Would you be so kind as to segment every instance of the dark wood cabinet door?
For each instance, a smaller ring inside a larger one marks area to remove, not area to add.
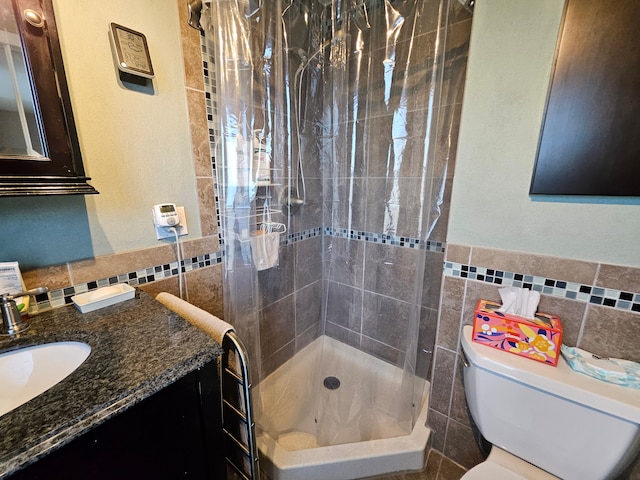
[[[563,25],[557,51],[556,63],[549,94],[530,194],[552,194],[626,196],[640,196],[640,27],[640,2],[636,0],[621,0],[613,2],[597,0],[567,0]]]
[[[141,479],[170,480],[179,478],[220,480],[225,478],[225,462],[221,452],[220,398],[217,377],[217,367],[214,361],[111,419],[31,465],[9,477],[12,480],[87,480]]]

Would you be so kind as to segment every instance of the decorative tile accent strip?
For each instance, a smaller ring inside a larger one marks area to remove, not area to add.
[[[465,278],[503,286],[512,286],[534,290],[546,295],[575,300],[585,303],[604,306],[630,312],[640,312],[640,293],[628,292],[595,286],[585,285],[563,280],[552,279],[536,276],[462,264],[453,262],[444,262],[444,275],[452,277]]]
[[[77,294],[94,290],[98,288],[121,283],[126,283],[134,287],[177,276],[179,271],[177,261],[165,264],[154,266],[132,272],[124,273],[51,291],[36,297],[37,311],[43,311],[71,304],[71,297]],[[280,246],[288,245],[311,238],[326,235],[341,238],[346,238],[375,243],[386,244],[408,248],[439,252],[444,252],[445,246],[442,242],[420,241],[419,239],[343,229],[335,229],[331,227],[314,227],[316,228],[295,232],[290,232],[280,237]],[[224,251],[220,251],[190,258],[184,259],[181,264],[182,272],[188,272],[221,263]],[[636,294],[636,304],[640,305],[640,294]],[[634,295],[624,293],[624,299],[629,295]],[[627,302],[631,305],[633,298]]]
[[[315,228],[298,232],[289,232],[285,235],[281,235],[280,242],[280,246],[291,244],[300,241],[310,238],[321,236],[323,232],[323,227],[317,227]]]
[[[338,229],[331,227],[324,227],[324,234],[333,237],[361,240],[374,243],[387,244],[415,249],[419,249],[437,252],[445,252],[445,243],[441,242],[427,241],[409,237],[384,234],[344,229]]]
[[[50,291],[46,294],[36,296],[37,311],[43,311],[63,306],[72,303],[71,297],[77,294],[83,293],[103,287],[122,283],[126,283],[134,287],[179,275],[178,264],[176,260],[170,263],[146,268],[133,272],[125,273],[85,283]],[[185,259],[181,263],[181,272],[188,272],[223,262],[222,261],[222,252],[216,252]]]

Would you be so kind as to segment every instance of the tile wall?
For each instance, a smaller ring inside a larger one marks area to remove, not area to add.
[[[500,300],[497,289],[501,284],[530,285],[542,292],[540,309],[562,317],[566,343],[598,353],[640,361],[640,269],[457,245],[445,246],[448,199],[453,169],[471,17],[451,0],[449,46],[451,63],[445,77],[442,108],[440,112],[437,157],[448,160],[438,167],[446,185],[443,210],[430,213],[432,219],[439,215],[430,244],[421,245],[410,222],[414,215],[408,215],[398,229],[389,229],[379,204],[387,199],[390,140],[382,135],[384,123],[390,121],[383,112],[370,118],[372,133],[358,152],[355,183],[340,183],[337,202],[310,202],[294,219],[294,229],[281,241],[281,263],[277,268],[260,273],[263,339],[263,359],[268,373],[317,336],[324,309],[323,292],[327,293],[327,333],[395,362],[404,343],[397,327],[408,320],[407,307],[411,295],[421,293],[405,286],[416,283],[422,286],[421,345],[434,345],[430,421],[433,432],[433,447],[467,469],[483,459],[469,421],[460,374],[458,347],[461,324],[470,323],[476,299]],[[185,59],[185,73],[203,238],[184,242],[189,301],[215,314],[222,315],[222,272],[210,149],[212,101],[203,84],[200,35],[186,24],[186,2],[178,1]],[[45,307],[68,303],[72,295],[99,286],[123,282],[138,285],[152,294],[162,291],[178,292],[176,256],[170,244],[148,249],[129,252],[23,272],[27,288],[46,284],[54,292],[38,301]],[[322,149],[308,156],[317,167],[308,171],[315,198],[322,198],[322,168]],[[397,165],[403,172],[402,181],[411,186],[416,165]],[[353,195],[357,199],[349,222],[340,200]],[[406,276],[414,265],[424,263],[424,279]],[[428,353],[421,368],[425,376],[432,357]],[[640,480],[640,469],[637,465],[628,478]],[[441,275],[444,260],[444,277],[441,282],[428,281]],[[349,128],[360,128],[359,119],[353,119]],[[410,204],[412,197],[398,200]],[[396,324],[382,319],[397,318]],[[436,329],[440,301],[439,325]]]
[[[353,102],[335,119],[321,105],[333,105],[335,90],[316,87],[312,94],[309,84],[305,84],[305,96],[312,104],[307,104],[302,144],[308,202],[298,211],[284,212],[282,220],[302,238],[292,242],[281,242],[279,267],[258,273],[261,299],[260,327],[263,376],[271,372],[321,333],[326,333],[397,364],[403,361],[408,331],[420,331],[421,353],[419,368],[422,375],[427,377],[435,335],[451,182],[453,170],[471,21],[471,15],[454,0],[418,2],[420,13],[412,41],[406,34],[412,29],[405,28],[397,45],[397,72],[408,75],[404,88],[393,89],[386,105],[381,101],[384,97],[384,36],[364,40],[367,65],[357,64],[357,55],[352,55],[349,71],[368,67],[369,73],[359,78],[350,77],[348,96],[359,95],[361,105],[368,104],[366,111],[352,109]],[[427,134],[436,146],[431,152],[425,168],[424,142],[430,86],[435,72],[442,72],[441,105],[436,115],[438,127]],[[444,31],[435,31],[439,15],[447,15],[449,21],[446,42],[445,63],[441,51],[424,59],[422,53],[443,45]],[[433,191],[443,188],[442,206],[426,202],[422,210],[418,194],[426,186]],[[289,34],[290,45],[307,47],[309,33],[297,23]],[[384,22],[383,8],[369,10],[370,23]],[[434,226],[430,242],[421,243],[425,221]],[[322,129],[338,126],[338,135],[322,136]],[[330,84],[331,71],[323,70],[324,84]],[[323,235],[309,238],[308,233],[319,229]],[[412,59],[406,72],[401,65],[408,57]],[[401,122],[405,133],[394,131]],[[408,330],[408,322],[420,323]],[[310,67],[306,83],[314,74]],[[420,305],[417,315],[411,305]],[[441,42],[435,42],[439,32]]]
[[[600,355],[640,361],[640,268],[635,268],[485,248],[449,244],[446,253],[439,324],[437,336],[429,420],[429,424],[433,429],[433,447],[464,467],[469,468],[483,460],[483,454],[477,444],[466,405],[459,354],[459,343],[461,326],[473,323],[473,312],[478,299],[500,301],[498,289],[501,285],[531,288],[541,292],[540,311],[559,315],[563,325],[563,342]],[[640,480],[640,465],[637,461],[635,467],[626,478]]]
[[[351,154],[349,141],[336,147],[345,160],[357,158],[357,174],[350,183],[338,174],[336,196],[327,195],[334,182],[333,175],[326,175],[328,168],[342,169],[318,142],[303,142],[308,200],[300,210],[284,218],[291,230],[281,241],[280,266],[259,273],[261,297],[261,350],[266,375],[320,333],[325,304],[330,306],[326,332],[393,362],[401,362],[412,297],[422,298],[420,320],[421,344],[433,346],[448,207],[471,21],[470,14],[453,0],[421,2],[421,22],[414,45],[407,39],[398,43],[398,54],[407,57],[411,48],[420,49],[435,45],[434,19],[447,12],[449,24],[441,108],[438,113],[437,147],[430,159],[429,180],[444,186],[443,207],[420,212],[411,209],[416,203],[414,193],[423,182],[421,167],[422,157],[418,127],[425,117],[424,91],[430,91],[430,62],[437,64],[439,58],[417,63],[409,71],[411,88],[407,138],[391,138],[392,116],[380,102],[383,72],[372,71],[373,87],[359,92],[363,99],[369,97],[373,108],[365,118],[352,110],[344,119],[344,131],[358,134],[365,123],[370,130]],[[189,301],[217,315],[223,315],[221,258],[216,214],[215,179],[210,158],[215,104],[207,90],[215,90],[210,60],[197,31],[187,26],[185,5],[178,0],[185,62],[185,74],[203,239],[185,240],[185,263]],[[43,309],[69,303],[72,295],[105,285],[126,282],[154,294],[160,291],[178,292],[176,255],[171,244],[148,249],[122,253],[25,272],[27,287],[46,284],[53,292],[37,300]],[[421,245],[420,220],[435,224],[431,241]],[[406,156],[394,155],[398,140],[409,142]],[[384,210],[395,207],[401,214],[391,226]],[[372,43],[370,49],[374,61],[385,49]],[[426,377],[431,354],[427,352],[420,367]],[[299,24],[296,32],[304,46],[306,32]],[[398,197],[391,188],[396,179],[402,185]],[[395,91],[390,101],[396,104],[404,93]],[[416,287],[405,289],[410,274]],[[350,291],[356,301],[344,305]],[[352,205],[343,201],[350,196],[356,199]],[[312,125],[319,120],[310,116],[307,120]],[[442,4],[449,12],[438,11]]]
[[[199,214],[203,238],[191,240],[184,236],[184,269],[186,273],[189,296],[189,301],[217,315],[222,315],[222,272],[215,203],[214,182],[211,160],[210,141],[207,119],[205,90],[203,80],[203,68],[199,32],[187,25],[188,11],[185,1],[177,0],[179,10],[185,72],[185,87],[188,104],[193,157],[199,200],[199,213],[188,211],[186,215]],[[158,247],[110,255],[22,272],[26,287],[47,286],[52,293],[39,296],[37,300],[40,309],[62,306],[70,302],[71,296],[105,285],[125,282],[154,294],[164,290],[178,295],[178,269],[174,246],[160,243]]]
[[[394,86],[387,93],[384,60],[390,54],[385,35],[363,33],[364,56],[352,55],[348,61],[349,71],[368,73],[350,76],[348,98],[356,99],[338,119],[340,136],[326,141],[332,145],[322,149],[324,166],[325,229],[324,264],[326,287],[326,333],[395,364],[402,364],[407,344],[420,331],[418,371],[427,377],[435,337],[450,189],[453,171],[472,16],[457,2],[424,1],[419,3],[415,26],[400,31],[394,50]],[[371,32],[380,32],[384,9],[369,11]],[[437,29],[440,16],[449,20],[445,28]],[[428,92],[435,92],[437,109],[433,109]],[[428,242],[424,244],[419,240],[432,227]],[[359,45],[353,44],[350,51],[356,52]]]

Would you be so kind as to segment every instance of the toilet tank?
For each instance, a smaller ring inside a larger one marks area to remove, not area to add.
[[[640,450],[640,390],[610,384],[573,371],[562,358],[556,368],[472,342],[472,326],[464,326],[463,331],[462,346],[468,366],[464,367],[464,382],[467,401],[473,419],[484,437],[493,444],[565,480],[614,479],[632,462]]]

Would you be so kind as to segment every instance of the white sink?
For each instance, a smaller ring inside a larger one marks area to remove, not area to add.
[[[91,352],[91,347],[85,343],[69,341],[51,343],[23,348],[5,353],[0,355],[0,416],[5,414],[41,394],[61,381],[68,376],[84,362]]]

